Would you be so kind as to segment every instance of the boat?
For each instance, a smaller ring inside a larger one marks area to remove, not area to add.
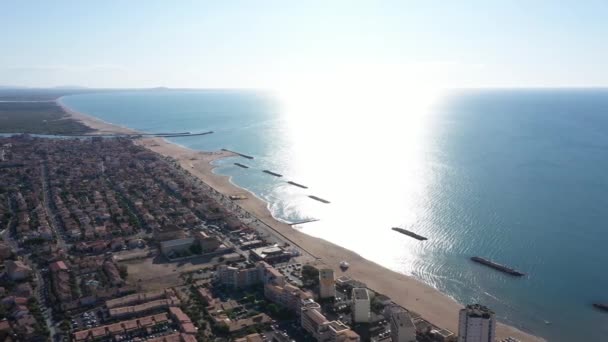
[[[523,276],[526,274],[512,268],[505,266],[484,258],[476,256],[470,258],[473,261],[484,265],[495,269],[508,274],[515,276]]]
[[[598,309],[604,311],[608,311],[608,304],[606,303],[593,303],[593,306]]]
[[[349,264],[349,263],[345,261],[341,261],[343,262],[340,262],[340,267],[342,271],[344,271],[348,269],[350,265]]]
[[[397,227],[393,227],[392,230],[399,232],[405,235],[407,235],[421,241],[427,240],[427,238],[423,236],[417,234],[405,229]]]

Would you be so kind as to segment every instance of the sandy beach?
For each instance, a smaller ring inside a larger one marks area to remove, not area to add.
[[[144,138],[136,141],[136,143],[163,155],[171,157],[179,161],[182,167],[219,192],[226,195],[247,194],[247,199],[237,201],[240,206],[278,232],[335,270],[337,276],[347,275],[367,284],[369,288],[391,297],[396,303],[418,313],[427,320],[440,327],[450,330],[456,334],[458,330],[458,311],[462,305],[433,288],[411,277],[392,271],[366,259],[351,251],[321,239],[304,234],[288,225],[273,218],[265,202],[232,184],[228,177],[215,174],[211,163],[215,160],[233,155],[225,151],[212,152],[204,152],[191,150],[168,142],[161,138]],[[62,106],[73,118],[101,133],[138,133],[133,130],[111,124],[87,115],[75,112]],[[544,339],[528,334],[508,325],[498,323],[497,338],[513,337],[523,341],[545,341]],[[339,263],[344,260],[351,264],[347,272],[340,272]]]

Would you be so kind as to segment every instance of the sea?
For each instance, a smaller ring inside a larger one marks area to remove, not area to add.
[[[297,94],[286,95],[279,92],[247,90],[160,90],[68,95],[59,100],[68,107],[112,123],[147,132],[215,132],[204,136],[169,138],[171,142],[196,150],[210,151],[225,148],[255,157],[250,160],[238,156],[217,161],[215,173],[230,176],[233,183],[264,199],[275,218],[289,222],[311,219],[319,220],[293,228],[343,246],[395,271],[410,275],[434,287],[463,304],[480,303],[489,306],[502,321],[552,341],[608,341],[608,314],[594,309],[591,303],[608,301],[608,89],[473,89],[444,91],[427,97],[392,92],[384,97],[382,91],[350,93],[309,93],[304,89]],[[516,278],[470,261],[472,255],[488,258],[526,273],[526,277]],[[391,227],[402,227],[429,238],[425,242],[394,232]],[[287,183],[288,180],[307,186],[307,190]],[[261,171],[268,170],[284,175],[279,178]],[[311,199],[310,194],[331,202],[325,203]],[[237,162],[247,165],[246,169],[233,165]]]

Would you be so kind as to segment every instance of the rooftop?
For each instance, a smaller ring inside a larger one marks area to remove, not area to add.
[[[354,288],[353,291],[353,298],[356,300],[369,300],[369,296],[368,291],[364,288]]]
[[[485,306],[480,304],[470,304],[464,309],[462,310],[466,310],[467,316],[472,317],[480,317],[488,319],[495,313]]]

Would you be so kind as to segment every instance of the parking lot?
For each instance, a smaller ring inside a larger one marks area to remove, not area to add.
[[[302,276],[302,263],[285,263],[283,264],[278,264],[274,266],[281,274],[285,276],[287,282],[300,287],[303,285],[301,278]]]
[[[103,321],[103,314],[100,309],[96,309],[98,310],[93,310],[87,311],[77,315],[74,315],[70,321],[73,331],[79,330],[88,329],[99,326],[104,324]]]

